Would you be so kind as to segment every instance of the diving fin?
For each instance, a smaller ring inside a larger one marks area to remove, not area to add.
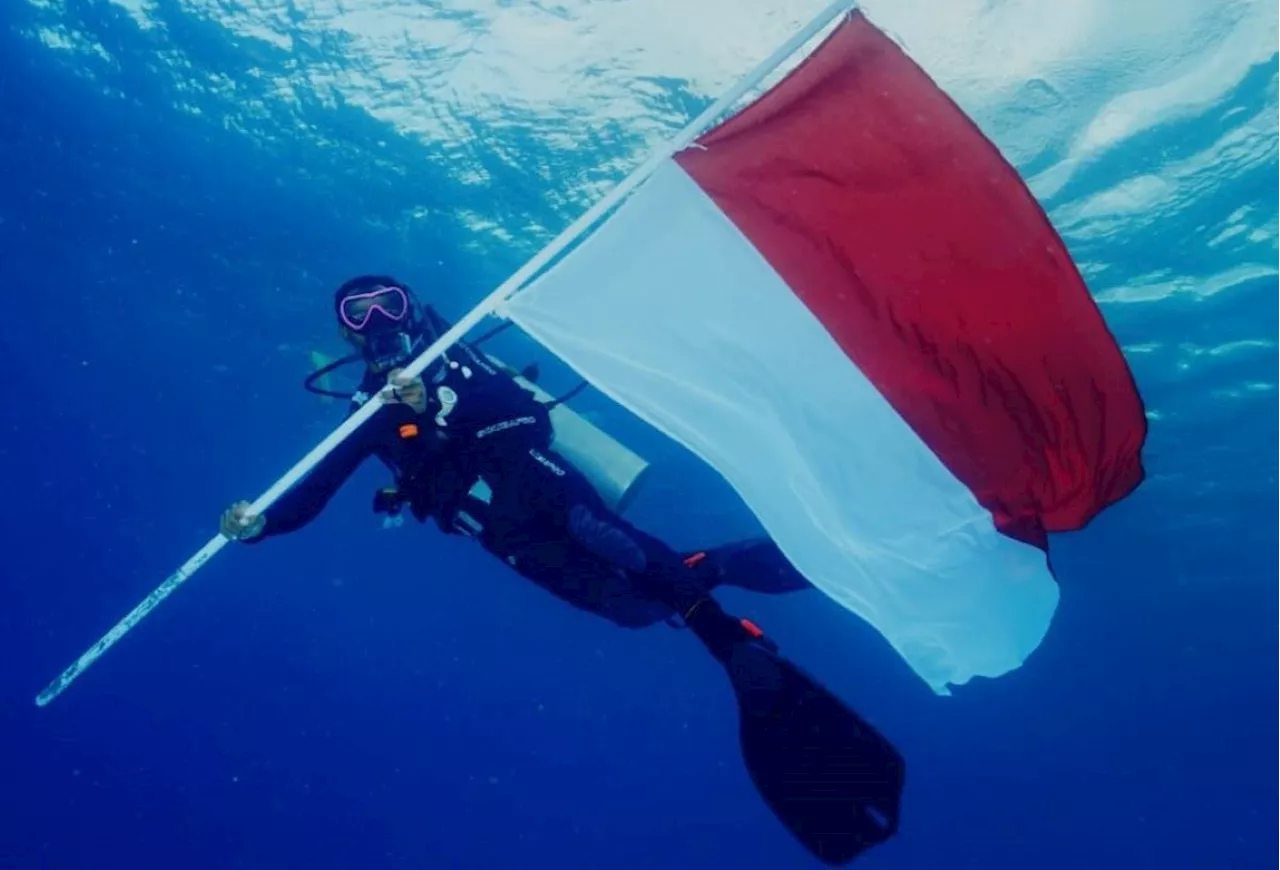
[[[712,598],[703,599],[686,617],[686,624],[728,672],[738,702],[740,743],[746,766],[759,793],[785,827],[817,858],[829,866],[845,864],[896,834],[906,765],[894,746],[836,696],[777,653],[777,647],[754,625],[726,614]]]

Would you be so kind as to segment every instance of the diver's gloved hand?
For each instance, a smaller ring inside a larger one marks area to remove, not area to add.
[[[384,398],[387,402],[406,404],[419,414],[425,412],[428,402],[426,389],[422,377],[408,378],[401,375],[403,368],[395,368],[390,371],[386,388],[384,390]]]
[[[265,515],[253,514],[249,512],[251,505],[248,501],[238,501],[224,511],[220,519],[220,531],[222,535],[233,540],[246,541],[254,539],[261,535],[265,527],[266,519]]]

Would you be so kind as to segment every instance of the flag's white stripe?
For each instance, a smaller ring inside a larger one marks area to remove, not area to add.
[[[1017,667],[1041,640],[1057,604],[1057,591],[1041,551],[998,534],[990,515],[911,430],[751,244],[683,171],[669,160],[601,229],[509,304],[508,312],[522,327],[606,393],[704,458],[733,485],[797,568],[826,594],[873,624],[936,691],[978,676],[995,676]]]

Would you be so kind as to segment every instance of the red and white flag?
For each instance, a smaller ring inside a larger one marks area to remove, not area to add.
[[[854,12],[806,60],[752,105],[662,165],[613,215],[545,275],[507,302],[504,313],[601,390],[702,457],[730,482],[795,566],[819,589],[875,626],[935,691],[1017,668],[1042,640],[1059,596],[1046,556],[1046,532],[1074,530],[1139,485],[1146,420],[1130,371],[1063,243],[1017,173],[956,105],[894,43]]]

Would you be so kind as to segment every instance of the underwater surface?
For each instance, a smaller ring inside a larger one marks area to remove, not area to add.
[[[738,752],[732,696],[717,666],[666,626],[628,632],[565,606],[435,526],[383,529],[368,500],[386,475],[368,464],[309,529],[257,549],[228,548],[47,709],[34,707],[34,694],[213,534],[224,506],[257,495],[341,420],[343,408],[300,389],[316,354],[342,354],[331,313],[332,288],[359,272],[401,275],[450,318],[460,316],[823,6],[822,0],[573,0],[566,2],[356,0],[12,0],[0,5],[0,252],[6,275],[0,358],[8,378],[0,427],[0,868],[651,868],[820,866],[777,823],[752,789]],[[1277,16],[1274,4],[1236,0],[870,0],[862,6],[978,123],[1029,182],[1077,260],[1139,382],[1150,422],[1144,485],[1082,531],[1052,541],[1062,600],[1048,638],[1020,670],[936,697],[871,628],[815,591],[777,598],[728,589],[722,600],[763,623],[788,653],[861,711],[909,760],[901,832],[859,863],[878,868],[1263,868],[1275,861],[1277,450]],[[632,519],[682,549],[754,534],[756,522],[725,483],[688,453],[589,389],[572,405],[653,463]],[[553,394],[576,384],[573,372],[510,329],[491,348],[517,365],[537,361]]]

